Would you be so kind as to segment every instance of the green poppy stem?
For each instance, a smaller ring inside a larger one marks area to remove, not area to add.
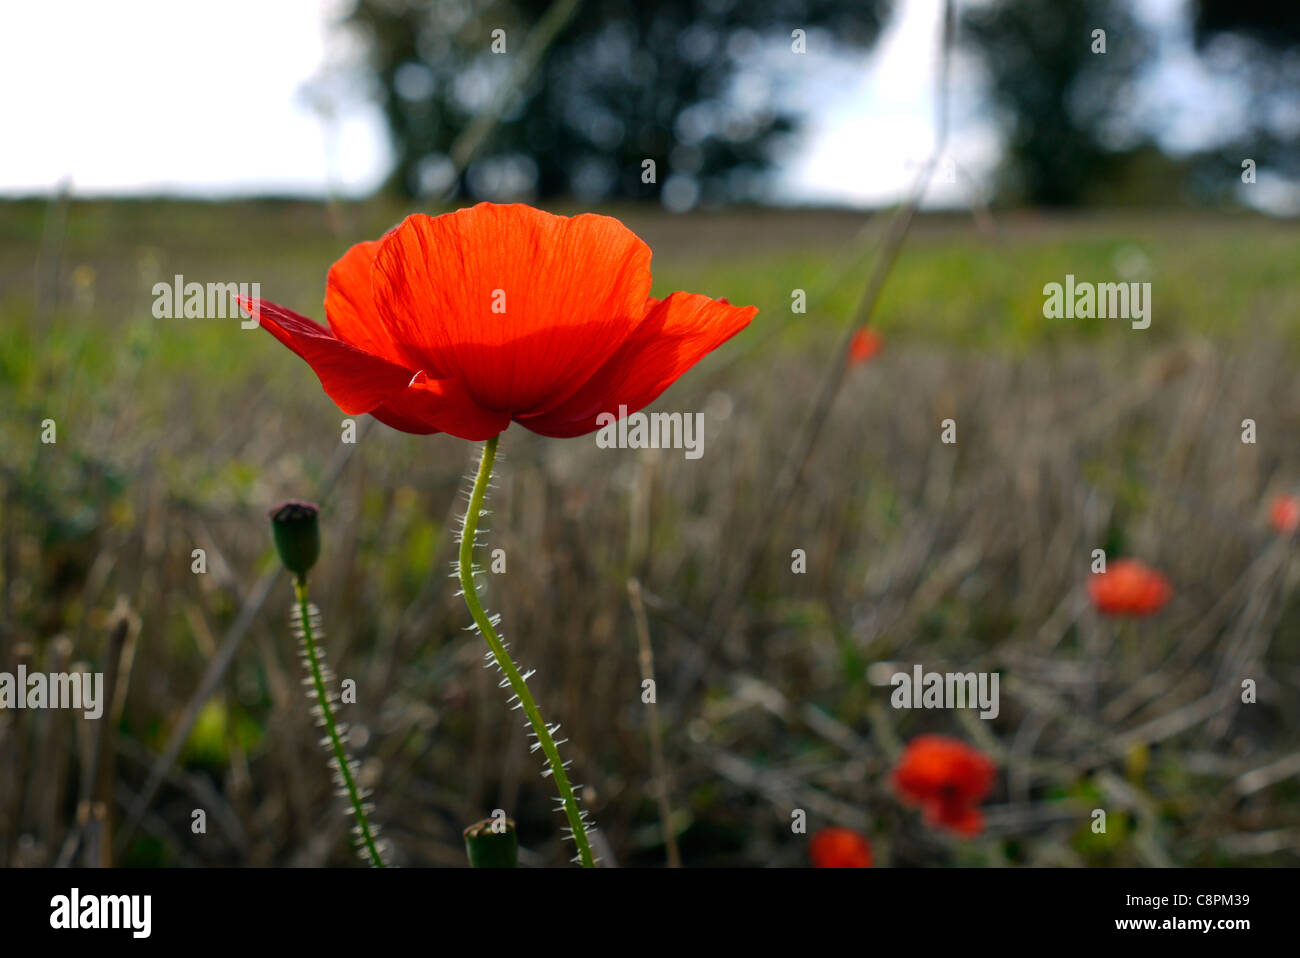
[[[504,674],[527,717],[546,758],[560,795],[582,866],[590,868],[595,864],[584,821],[550,728],[543,719],[524,678],[509,655],[480,602],[474,577],[473,551],[479,518],[494,464],[499,436],[494,436],[485,443],[463,526],[458,565],[459,577],[465,602],[476,625],[486,641],[497,664]]]
[[[346,790],[357,825],[357,833],[367,858],[373,867],[385,867],[381,857],[363,804],[362,793],[355,780],[351,763],[334,717],[330,694],[326,688],[320,650],[316,642],[312,626],[312,612],[309,602],[305,575],[298,575],[295,580],[299,627],[316,699],[321,711],[322,723],[327,732],[340,780]]]

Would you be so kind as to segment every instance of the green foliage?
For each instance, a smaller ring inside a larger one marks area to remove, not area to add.
[[[1036,204],[1071,205],[1081,201],[1089,189],[1112,173],[1106,139],[1129,132],[1121,124],[1133,79],[1151,47],[1132,11],[1116,0],[1073,0],[1067,3],[1045,4],[1036,0],[1001,0],[972,6],[964,13],[964,36],[991,75],[993,98],[1005,112],[1008,131],[1006,188],[1016,197]],[[1105,52],[1094,52],[1094,30],[1105,30]]]
[[[221,697],[214,697],[207,702],[201,710],[182,752],[182,762],[217,770],[227,766],[232,748],[247,753],[259,748],[264,732],[253,718],[241,708],[231,705]]]

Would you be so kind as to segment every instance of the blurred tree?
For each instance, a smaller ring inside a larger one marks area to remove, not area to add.
[[[1300,176],[1300,5],[1272,0],[1194,0],[1193,23],[1197,50],[1211,69],[1246,84],[1252,100],[1251,108],[1241,112],[1241,129],[1230,131],[1215,159],[1218,182],[1224,182],[1222,171],[1226,165],[1235,175],[1243,158],[1251,158],[1261,167],[1272,167],[1288,177]]]
[[[1300,46],[1300,7],[1275,0],[1197,0],[1195,7],[1195,28],[1198,45],[1225,34],[1235,34],[1277,51],[1289,50]]]
[[[979,58],[990,77],[992,97],[1002,112],[1007,132],[1000,195],[1044,205],[1071,205],[1087,201],[1090,191],[1110,180],[1123,153],[1141,148],[1141,133],[1127,125],[1136,70],[1150,51],[1149,39],[1125,6],[1116,0],[1072,0],[1062,3],[1045,3],[1040,0],[998,0],[966,9],[961,21],[962,44]]]
[[[862,49],[877,40],[891,0],[588,0],[561,30],[529,80],[510,99],[483,149],[458,179],[450,154],[453,144],[492,101],[535,26],[551,6],[549,0],[360,0],[345,20],[362,36],[398,158],[388,187],[407,196],[439,194],[452,188],[475,197],[575,194],[585,199],[663,197],[670,205],[689,206],[696,200],[745,198],[755,192],[756,178],[769,164],[773,147],[796,127],[796,117],[774,105],[769,57],[783,46],[789,54],[793,29],[806,31],[807,60],[826,53],[833,45]],[[655,160],[655,183],[643,183],[643,161]]]

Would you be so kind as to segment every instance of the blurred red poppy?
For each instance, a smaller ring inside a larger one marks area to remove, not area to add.
[[[758,310],[679,291],[662,300],[649,296],[651,252],[644,242],[614,218],[590,214],[564,218],[522,205],[481,204],[441,216],[412,215],[382,239],[355,245],[329,270],[325,308],[329,329],[280,306],[258,302],[261,325],[311,365],[326,392],[346,414],[369,413],[393,428],[412,433],[442,432],[477,441],[501,433],[513,420],[543,436],[568,437],[595,431],[597,415],[635,412],[650,403],[697,361],[747,325]]]
[[[864,327],[856,331],[851,340],[849,350],[849,361],[852,366],[865,362],[873,357],[883,348],[884,342],[883,337],[871,327]]]
[[[1270,523],[1277,532],[1284,535],[1292,535],[1300,525],[1300,499],[1293,495],[1279,495],[1273,500],[1270,510]]]
[[[809,856],[814,866],[820,868],[870,868],[873,863],[871,848],[867,838],[852,830],[842,827],[827,827],[814,834],[809,842]]]
[[[1172,596],[1172,587],[1166,576],[1136,559],[1121,559],[1111,562],[1106,572],[1093,574],[1088,584],[1089,593],[1094,606],[1105,615],[1139,617],[1151,615],[1162,609]]]
[[[967,837],[976,835],[984,828],[984,818],[977,806],[991,791],[995,775],[995,765],[987,755],[959,740],[937,735],[922,735],[910,741],[893,772],[894,785],[904,799],[921,806],[929,823]]]

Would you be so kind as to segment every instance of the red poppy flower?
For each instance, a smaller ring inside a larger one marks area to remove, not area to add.
[[[991,791],[995,775],[994,762],[982,752],[958,740],[938,735],[922,735],[909,742],[893,773],[894,785],[904,799],[922,807],[929,823],[967,837],[978,834],[983,829],[984,819],[977,806]]]
[[[1094,573],[1087,587],[1094,606],[1105,615],[1140,617],[1154,614],[1166,604],[1172,595],[1172,586],[1164,575],[1136,559],[1122,559],[1112,562],[1106,572]]]
[[[1300,528],[1300,499],[1292,495],[1279,495],[1273,500],[1270,510],[1270,523],[1277,532],[1284,535],[1290,535]]]
[[[347,415],[369,413],[393,428],[412,433],[442,432],[478,441],[502,432],[513,420],[544,436],[568,437],[594,431],[601,413],[635,412],[650,403],[698,360],[746,326],[758,310],[679,291],[662,300],[651,297],[650,249],[616,219],[590,214],[562,218],[524,205],[483,204],[441,216],[412,215],[382,239],[355,245],[329,270],[325,307],[329,329],[273,303],[259,303],[260,324],[311,365],[326,392]]]
[[[829,827],[820,830],[812,836],[809,845],[809,856],[814,866],[820,868],[870,868],[873,862],[870,844],[866,838],[853,830],[842,827]]]
[[[849,361],[852,366],[865,362],[873,357],[883,348],[884,342],[883,337],[871,327],[865,327],[856,331],[850,342],[849,353]]]

